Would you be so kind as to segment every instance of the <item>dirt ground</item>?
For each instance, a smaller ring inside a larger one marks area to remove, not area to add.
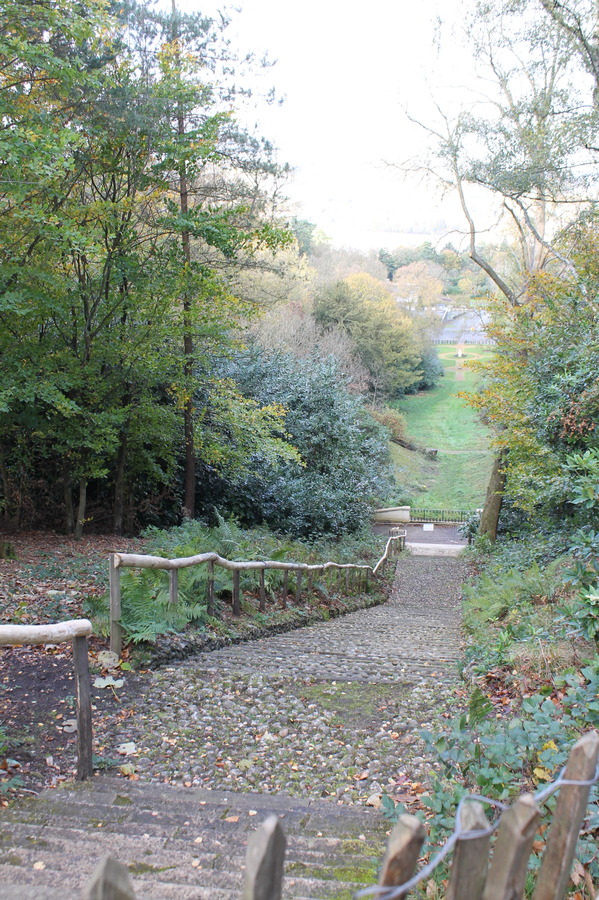
[[[6,747],[0,739],[0,801],[11,784],[18,790],[36,791],[72,776],[76,766],[75,694],[71,644],[67,643],[58,646],[0,647],[0,729],[6,737]],[[87,616],[86,606],[107,591],[107,553],[113,549],[139,548],[141,542],[106,536],[90,536],[78,541],[50,532],[29,532],[16,535],[0,533],[0,542],[10,544],[16,559],[0,559],[0,622],[18,624],[40,624]],[[123,703],[110,688],[92,688],[93,718],[117,714]],[[99,651],[107,649],[107,642],[94,637],[90,643],[90,664],[94,673],[103,673],[96,657]],[[133,687],[135,675],[127,673],[127,686]]]

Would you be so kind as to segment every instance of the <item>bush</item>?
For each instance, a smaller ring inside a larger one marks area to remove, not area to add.
[[[387,436],[383,428],[367,414],[359,398],[348,393],[340,383],[336,364],[333,359],[296,359],[292,354],[279,351],[270,353],[256,347],[227,364],[227,375],[234,378],[241,393],[262,405],[279,404],[285,408],[287,438],[299,451],[303,463],[287,462],[274,465],[256,455],[248,467],[249,471],[229,480],[222,479],[216,490],[211,490],[211,499],[246,526],[265,524],[278,531],[311,540],[324,535],[340,535],[359,531],[369,523],[372,509],[389,494],[391,482],[388,460]]]

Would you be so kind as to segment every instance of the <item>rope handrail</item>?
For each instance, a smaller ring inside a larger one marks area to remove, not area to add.
[[[471,840],[492,835],[497,831],[500,823],[499,815],[486,829],[464,830],[461,823],[461,812],[466,802],[476,801],[484,803],[502,811],[506,811],[509,807],[505,804],[482,795],[466,794],[460,800],[456,813],[456,822],[453,832],[428,864],[411,878],[402,884],[391,888],[382,886],[372,886],[356,892],[355,897],[375,896],[380,900],[395,900],[402,897],[425,879],[429,877],[454,847],[458,840]],[[532,796],[535,802],[541,804],[563,786],[572,786],[591,787],[599,782],[599,764],[593,778],[587,780],[565,779],[566,765],[562,768],[556,780],[538,791]]]

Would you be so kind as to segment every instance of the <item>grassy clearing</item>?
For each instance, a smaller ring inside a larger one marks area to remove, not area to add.
[[[421,455],[393,445],[391,450],[394,470],[399,490],[396,502],[414,503],[420,506],[447,508],[477,508],[483,504],[492,464],[492,456],[488,444],[488,432],[476,413],[459,394],[473,390],[477,376],[468,365],[468,361],[484,358],[491,351],[486,347],[469,347],[464,350],[462,359],[458,358],[455,345],[440,345],[439,356],[446,374],[436,389],[403,398],[395,405],[406,418],[409,438],[421,446],[439,449],[438,458],[434,462]]]

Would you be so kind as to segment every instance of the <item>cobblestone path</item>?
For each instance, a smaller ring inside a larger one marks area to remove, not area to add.
[[[212,652],[162,669],[148,677],[144,692],[127,719],[111,722],[102,738],[102,755],[114,756],[118,744],[133,740],[136,750],[131,760],[142,780],[165,781],[197,787],[257,791],[311,798],[330,797],[347,804],[360,803],[407,778],[425,781],[432,767],[418,734],[419,727],[428,727],[449,708],[460,648],[459,586],[465,570],[459,558],[405,557],[399,559],[394,590],[388,604],[310,627]]]
[[[459,589],[464,565],[456,558],[401,557],[392,598],[386,605],[290,633],[206,654],[145,676],[135,705],[95,731],[101,755],[118,758],[118,744],[129,742],[129,756],[119,758],[134,768],[136,781],[103,777],[78,785],[67,785],[0,812],[0,900],[79,900],[82,886],[104,852],[122,861],[132,874],[137,897],[158,900],[239,900],[248,833],[270,813],[280,815],[288,838],[283,896],[287,900],[349,900],[358,888],[375,883],[389,825],[373,806],[384,790],[395,796],[418,789],[434,767],[417,735],[419,726],[431,726],[456,705],[450,691],[455,680],[460,636]]]

